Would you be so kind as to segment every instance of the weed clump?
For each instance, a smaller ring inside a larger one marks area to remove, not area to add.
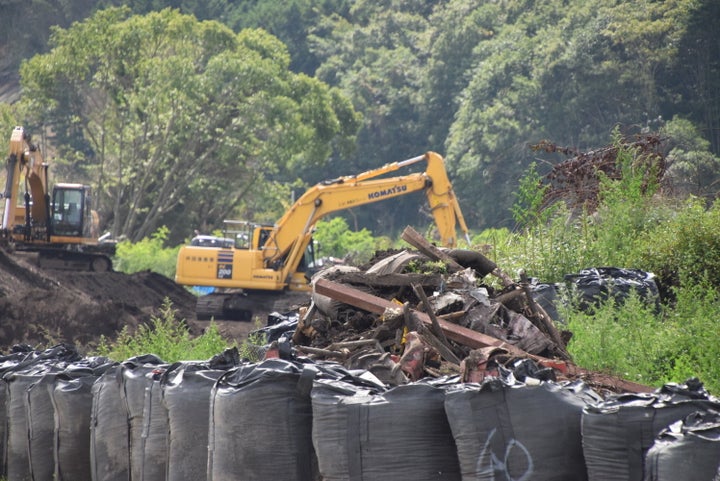
[[[135,332],[130,332],[126,325],[121,331],[116,340],[111,342],[103,336],[97,349],[97,354],[119,361],[143,354],[154,354],[167,362],[174,362],[184,360],[198,360],[207,359],[230,347],[236,346],[236,342],[230,342],[222,336],[216,324],[211,322],[209,326],[202,335],[195,337],[191,336],[184,319],[178,319],[177,312],[173,307],[170,300],[166,297],[157,314],[151,317],[150,325],[140,325]]]

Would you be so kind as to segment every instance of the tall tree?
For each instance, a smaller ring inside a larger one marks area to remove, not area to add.
[[[666,118],[671,118],[671,114],[679,114],[694,121],[699,126],[702,136],[709,140],[712,153],[720,157],[720,37],[717,33],[717,26],[720,19],[720,3],[714,0],[696,0],[689,3],[688,21],[682,37],[678,44],[679,53],[671,68],[671,72],[663,86],[673,95],[667,95],[665,101]]]
[[[236,32],[245,28],[262,28],[277,37],[287,45],[291,56],[291,63],[290,68],[294,71],[313,75],[319,64],[318,58],[310,50],[308,39],[310,34],[316,27],[323,15],[328,15],[332,13],[339,15],[346,15],[349,8],[349,0],[282,0],[278,1],[258,0],[246,0],[242,2],[228,2],[221,19]]]
[[[480,0],[455,0],[448,3],[444,8],[436,10],[430,18],[432,41],[422,86],[422,118],[426,125],[423,130],[427,133],[430,144],[444,146],[453,119],[463,100],[461,94],[472,78],[469,74],[475,67],[476,57],[473,53],[480,43],[494,37],[506,19],[506,14],[499,3]]]
[[[510,205],[520,177],[533,160],[529,146],[543,139],[549,139],[585,150],[605,144],[614,125],[621,125],[625,133],[659,126],[651,122],[661,116],[661,101],[667,93],[659,87],[658,79],[677,53],[676,45],[687,24],[687,12],[695,0],[674,0],[670,2],[617,2],[609,0],[570,3],[559,0],[536,2],[516,0],[504,2],[498,16],[504,20],[472,49],[472,58],[464,63],[472,66],[467,87],[459,95],[459,105],[449,132],[446,149],[459,177],[460,196],[475,200],[472,211],[476,225],[487,226],[507,225],[511,219],[507,210],[497,207]],[[478,195],[467,195],[474,189]]]
[[[189,235],[193,228],[210,229],[218,227],[242,202],[263,189],[264,179],[281,171],[287,177],[300,166],[321,164],[329,157],[335,143],[351,139],[357,126],[354,112],[347,101],[318,80],[289,72],[289,56],[283,44],[264,31],[250,30],[236,34],[218,22],[200,21],[171,9],[133,17],[127,8],[114,8],[98,12],[89,19],[66,30],[57,29],[52,36],[52,50],[27,62],[21,69],[25,100],[35,109],[36,121],[56,133],[59,149],[72,148],[73,152],[60,151],[60,156],[71,162],[76,174],[82,169],[97,187],[103,224],[110,226],[114,235],[139,240],[164,224],[172,224],[175,236]],[[79,135],[83,143],[71,141]]]
[[[355,156],[335,161],[330,165],[338,175],[352,174],[417,155],[429,150],[440,150],[441,144],[431,145],[427,136],[421,131],[420,110],[423,100],[420,94],[424,66],[429,46],[429,15],[435,2],[424,3],[400,0],[379,2],[364,0],[355,2],[347,17],[336,15],[326,18],[311,38],[312,51],[323,61],[316,74],[324,81],[341,89],[352,101],[355,108],[363,114],[363,124],[358,136],[358,149]],[[409,222],[415,224],[430,222],[431,216],[421,210],[426,201],[419,196],[409,196],[394,201],[392,210],[383,205],[367,206],[353,213],[351,228],[369,227],[376,234],[397,232]]]

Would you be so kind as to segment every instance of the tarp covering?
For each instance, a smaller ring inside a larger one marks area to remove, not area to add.
[[[677,421],[662,431],[648,452],[646,458],[646,468],[645,481],[710,480],[720,471],[720,412],[694,412],[681,421]]]
[[[601,302],[612,299],[620,305],[631,295],[635,295],[644,300],[651,306],[659,307],[659,293],[654,274],[636,269],[610,267],[586,268],[575,274],[565,275],[565,280],[568,281],[579,298],[579,308],[590,311]]]
[[[313,442],[318,458],[320,472],[324,481],[378,481],[391,479],[444,480],[461,480],[456,449],[444,409],[445,391],[424,382],[399,386],[383,393],[339,381],[316,381],[312,393],[313,421]]]
[[[696,381],[689,382],[685,385],[667,384],[653,393],[643,394],[623,394],[612,396],[597,405],[588,406],[582,417],[582,440],[590,481],[631,481],[643,479],[645,456],[660,432],[671,424],[682,419],[696,411],[720,410],[720,403],[710,397]]]
[[[481,384],[466,384],[449,389],[445,401],[445,408],[457,448],[463,481],[504,481],[508,480],[581,481],[587,478],[581,443],[581,420],[584,407],[589,403],[600,401],[599,397],[583,383],[563,384],[544,382],[538,385],[529,385],[507,382],[499,378],[491,378]]]

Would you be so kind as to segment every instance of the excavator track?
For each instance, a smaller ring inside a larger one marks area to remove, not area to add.
[[[44,269],[52,269],[99,272],[109,272],[113,270],[112,261],[109,256],[97,253],[87,253],[59,250],[40,250],[38,253],[38,258],[37,262],[38,266]]]
[[[266,321],[268,315],[274,312],[282,313],[291,311],[304,304],[310,304],[310,293],[305,292],[277,291],[244,291],[242,292],[217,292],[198,297],[196,308],[196,315],[198,320],[226,320],[250,322],[255,320]]]

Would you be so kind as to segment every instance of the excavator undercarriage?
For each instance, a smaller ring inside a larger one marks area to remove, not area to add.
[[[240,290],[233,290],[233,292],[215,292],[198,297],[196,308],[196,315],[198,320],[227,320],[251,322],[256,319],[266,320],[268,314],[274,312],[283,313],[295,310],[299,307],[310,302],[310,292]]]

